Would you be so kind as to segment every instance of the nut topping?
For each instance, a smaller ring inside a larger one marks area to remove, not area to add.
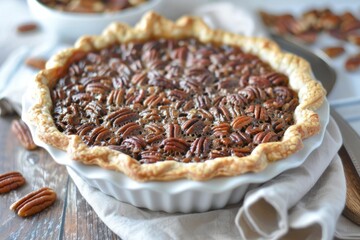
[[[334,38],[342,41],[346,41],[356,46],[360,46],[360,19],[350,12],[345,12],[341,14],[337,14],[326,8],[324,9],[312,9],[303,13],[301,16],[297,17],[289,13],[279,14],[273,14],[262,11],[259,13],[265,25],[280,35],[290,35],[307,43],[314,43],[319,35],[325,33]],[[335,46],[333,47],[327,47],[322,50],[331,58],[334,58],[339,56],[345,52],[344,46]],[[347,71],[353,71],[357,69],[359,65],[357,56],[350,56],[345,63],[344,66]]]
[[[0,177],[0,194],[10,192],[10,191],[20,187],[25,184],[25,178],[18,172],[8,172],[10,173],[1,174]]]
[[[34,191],[30,193],[11,205],[10,209],[15,211],[19,216],[23,217],[27,217],[35,214],[42,211],[53,204],[55,201],[57,197],[56,193],[51,189],[47,187],[44,187],[36,191]]]
[[[20,33],[25,33],[37,30],[38,29],[38,25],[36,23],[30,22],[28,23],[24,23],[20,25],[17,27],[17,31]]]
[[[32,58],[27,58],[25,62],[26,65],[32,68],[40,70],[44,69],[46,64],[46,60],[41,58],[30,57]]]
[[[323,49],[323,50],[325,53],[326,54],[331,58],[335,58],[339,56],[345,52],[345,51],[344,47],[339,46],[337,47],[328,47]]]
[[[35,144],[31,135],[31,133],[27,125],[21,119],[19,120],[13,120],[12,122],[11,129],[12,131],[20,142],[22,146],[28,150],[33,150],[37,148],[37,145]]]
[[[135,7],[148,1],[146,0],[60,0],[62,1],[54,0],[37,0],[48,7],[53,8],[57,10],[69,12],[84,13],[98,13],[109,12],[120,11],[128,8]]]
[[[360,52],[359,54],[353,55],[348,58],[345,63],[345,67],[347,71],[354,71],[358,69],[359,69],[360,65]]]
[[[60,79],[52,91],[53,109],[52,115],[57,128],[65,134],[77,134],[88,146],[107,146],[116,151],[120,151],[129,155],[143,165],[169,160],[187,163],[206,161],[217,157],[236,156],[247,156],[260,143],[280,140],[285,130],[294,123],[293,112],[299,103],[297,93],[288,87],[289,78],[285,75],[277,72],[255,55],[243,52],[240,48],[232,46],[224,46],[213,43],[202,43],[194,38],[178,39],[161,39],[140,43],[123,43],[114,45],[99,51],[89,53],[81,59],[69,65],[68,72]],[[294,32],[301,31],[292,26]]]

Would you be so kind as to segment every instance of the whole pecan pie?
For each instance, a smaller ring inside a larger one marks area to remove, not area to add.
[[[33,87],[35,102],[29,112],[30,120],[37,128],[37,136],[46,143],[66,151],[72,159],[88,164],[95,164],[107,169],[117,170],[138,181],[159,180],[170,180],[182,178],[205,180],[220,176],[231,176],[264,169],[269,162],[285,158],[303,147],[302,140],[317,133],[320,128],[319,116],[313,111],[323,103],[325,92],[321,85],[311,77],[309,64],[301,58],[281,51],[277,45],[267,39],[246,37],[209,28],[200,19],[193,17],[183,17],[175,23],[151,12],[146,15],[135,28],[123,24],[115,23],[109,26],[101,36],[84,36],[73,47],[57,54],[46,64],[46,69],[38,73]]]

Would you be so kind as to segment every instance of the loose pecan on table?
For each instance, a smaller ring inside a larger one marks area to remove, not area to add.
[[[334,47],[327,47],[322,49],[326,55],[327,55],[331,58],[335,58],[343,54],[345,51],[344,47],[340,46],[336,46]]]
[[[28,194],[14,203],[10,206],[10,209],[15,211],[19,216],[23,217],[27,217],[35,214],[42,211],[53,204],[55,201],[57,197],[56,193],[50,188],[46,187],[44,187],[40,189],[32,192]]]
[[[359,69],[360,65],[360,53],[353,55],[348,58],[347,59],[345,63],[345,67],[347,71],[354,71]]]
[[[305,12],[300,16],[298,17],[288,13],[282,14],[273,14],[262,11],[259,13],[265,25],[281,35],[290,35],[300,40],[303,40],[308,43],[314,42],[319,34],[325,33],[332,37],[342,41],[347,41],[353,45],[360,46],[360,19],[352,13],[347,11],[340,14],[337,14],[326,8],[324,9],[312,9]],[[341,45],[336,47],[332,47],[324,48],[323,50],[329,57],[334,58],[344,53],[344,49]],[[353,71],[357,69],[359,64],[358,63],[357,56],[350,56],[344,65],[346,70]]]
[[[32,57],[28,58],[27,58],[25,62],[26,65],[32,68],[40,70],[44,69],[46,64],[46,60],[42,58]]]
[[[17,32],[22,33],[30,32],[34,31],[38,29],[38,25],[36,23],[30,22],[29,23],[25,23],[21,24],[17,27]]]
[[[47,6],[58,10],[70,12],[85,13],[92,13],[111,12],[118,11],[132,7],[138,6],[148,0],[59,0],[38,0],[42,3]]]
[[[37,148],[37,146],[34,142],[30,131],[28,127],[25,122],[24,122],[20,119],[18,120],[13,120],[11,125],[11,129],[12,131],[20,142],[22,146],[28,150],[33,150]]]
[[[10,191],[18,188],[25,184],[25,179],[20,172],[10,172],[9,173],[1,174],[0,177],[0,194],[10,192]]]

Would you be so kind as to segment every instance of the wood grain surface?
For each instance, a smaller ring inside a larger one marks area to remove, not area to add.
[[[119,239],[97,216],[90,206],[81,195],[72,181],[64,167],[55,163],[47,152],[42,149],[31,151],[24,149],[10,130],[10,126],[13,118],[0,118],[0,174],[12,171],[18,171],[22,173],[28,183],[18,189],[6,194],[0,194],[0,239],[25,239],[29,240],[36,239]],[[25,218],[18,217],[13,211],[9,210],[10,205],[15,201],[33,190],[38,189],[45,186],[50,187],[54,189],[58,196],[57,200],[54,205],[42,212],[31,217]],[[350,160],[345,149],[343,149],[338,153],[342,159],[346,173]],[[358,180],[347,177],[347,184],[355,184]],[[354,206],[354,204],[349,197],[347,200],[347,206]],[[351,212],[347,214],[348,209],[345,209],[344,214],[351,218]],[[356,207],[360,208],[357,202]],[[357,195],[359,198],[359,191]]]
[[[354,166],[351,161],[350,157],[343,146],[338,153],[342,155],[342,161],[345,173],[347,189],[346,194],[346,205],[343,214],[349,219],[355,223],[360,226],[360,178]]]
[[[19,143],[9,128],[13,118],[0,118],[0,174],[12,171],[17,171],[21,172],[27,181],[25,185],[6,194],[0,194],[0,239],[25,239],[29,240],[36,239],[119,239],[97,216],[90,206],[81,195],[72,181],[64,167],[55,163],[46,151],[42,149],[31,151],[25,150]],[[40,213],[28,218],[21,218],[9,209],[10,205],[17,200],[28,193],[45,186],[50,187],[54,189],[58,196],[57,200],[54,205]]]

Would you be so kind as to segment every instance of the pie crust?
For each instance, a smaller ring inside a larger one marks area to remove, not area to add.
[[[103,168],[122,172],[129,177],[138,181],[147,181],[156,180],[165,181],[183,178],[195,180],[206,180],[221,176],[234,176],[249,172],[257,172],[263,170],[269,162],[283,159],[303,148],[303,140],[319,132],[320,128],[319,115],[314,111],[321,106],[325,98],[325,91],[320,83],[312,78],[309,64],[303,59],[291,54],[282,52],[276,44],[266,38],[246,37],[220,30],[212,30],[199,18],[185,16],[173,22],[153,12],[148,12],[134,28],[120,23],[113,23],[99,36],[84,36],[77,41],[74,47],[60,52],[51,58],[46,64],[46,68],[38,73],[31,87],[35,104],[29,110],[27,117],[36,128],[36,136],[45,143],[67,152],[70,158],[88,165],[97,165]],[[128,155],[111,149],[105,146],[93,146],[89,148],[78,135],[66,135],[58,130],[52,116],[52,110],[53,106],[50,93],[61,76],[65,74],[69,65],[83,57],[88,52],[103,49],[114,44],[163,38],[181,39],[191,37],[195,38],[202,42],[212,42],[235,46],[239,46],[243,51],[256,55],[263,61],[267,63],[275,70],[288,76],[290,88],[297,92],[299,99],[299,103],[294,112],[294,119],[295,123],[286,130],[281,141],[264,143],[259,144],[250,155],[244,157],[228,156],[202,162],[188,163],[173,161],[161,161],[150,164],[142,164]]]

